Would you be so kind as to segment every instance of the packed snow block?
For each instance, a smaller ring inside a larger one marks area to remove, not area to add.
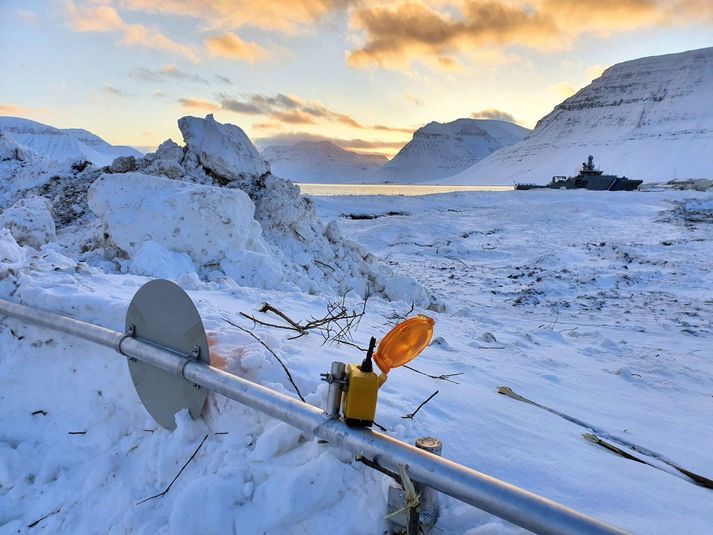
[[[235,125],[218,123],[210,113],[205,119],[188,116],[179,119],[178,125],[186,143],[197,157],[200,164],[212,173],[223,178],[228,182],[247,177],[263,176],[270,171],[268,163],[261,157],[257,150],[242,129]]]
[[[254,205],[247,195],[240,190],[219,188],[134,173],[104,174],[89,188],[88,199],[90,209],[103,220],[113,241],[131,257],[135,268],[144,273],[175,275],[190,268],[191,260],[197,266],[212,270],[225,263],[231,264],[233,277],[241,274],[241,266],[233,260],[238,255],[257,257],[252,263],[247,275],[242,278],[244,283],[260,286],[264,273],[253,268],[252,264],[261,261],[272,277],[282,275],[268,254],[262,238],[260,225],[253,219]],[[169,272],[162,264],[167,262],[174,264]],[[170,253],[184,253],[187,258]]]
[[[2,268],[12,267],[18,265],[23,264],[26,258],[26,254],[24,249],[20,247],[8,229],[0,228],[0,278],[2,278]]]
[[[21,199],[0,214],[0,227],[8,229],[19,245],[28,245],[38,250],[42,245],[56,240],[56,230],[49,202],[40,196]]]

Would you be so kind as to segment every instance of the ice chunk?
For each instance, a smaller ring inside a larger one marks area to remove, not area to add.
[[[205,119],[188,116],[179,119],[178,124],[188,147],[193,151],[202,165],[211,172],[230,181],[253,176],[262,176],[269,172],[269,165],[260,155],[250,140],[241,128],[235,125],[218,123],[210,113]]]

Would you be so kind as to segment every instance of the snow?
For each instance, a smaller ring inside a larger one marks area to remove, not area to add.
[[[367,182],[385,181],[399,183],[406,183],[430,181],[451,176],[471,166],[499,149],[519,142],[529,133],[528,129],[509,122],[498,120],[460,118],[449,123],[432,122],[416,130],[411,141],[405,145],[393,159],[382,167],[370,173]]]
[[[229,181],[238,180],[247,176],[261,176],[269,173],[269,165],[261,157],[244,132],[238,126],[218,123],[210,113],[205,119],[190,116],[179,119],[178,124],[185,141],[196,155],[199,163],[207,169]]]
[[[713,314],[711,305],[713,247],[710,221],[713,193],[685,191],[651,192],[515,191],[462,193],[417,197],[326,197],[314,199],[318,221],[339,221],[325,226],[326,240],[350,240],[384,259],[397,276],[409,276],[444,299],[446,310],[429,312],[417,304],[413,313],[426,313],[436,320],[436,339],[412,365],[428,374],[459,373],[456,384],[434,380],[406,369],[394,370],[380,393],[377,421],[393,436],[408,442],[432,434],[444,440],[443,456],[637,533],[708,533],[713,512],[709,490],[696,486],[682,476],[623,459],[580,438],[585,428],[536,407],[497,394],[496,388],[507,385],[522,395],[585,422],[611,441],[614,437],[646,448],[711,478],[713,367],[710,358]],[[352,457],[226,398],[211,394],[200,421],[179,412],[175,432],[159,428],[144,411],[131,384],[125,361],[112,350],[5,318],[0,324],[0,531],[13,533],[46,516],[35,527],[49,532],[224,533],[334,533],[383,533],[388,478],[353,461]],[[312,294],[246,286],[184,275],[185,285],[200,311],[211,341],[211,359],[228,371],[294,396],[294,390],[277,362],[259,342],[223,321],[225,317],[251,330],[283,358],[308,402],[324,407],[327,386],[318,379],[334,360],[361,361],[358,350],[326,344],[316,333],[290,341],[293,332],[256,325],[240,316],[241,311],[275,323],[279,318],[256,311],[267,301],[297,320],[321,316],[335,294]],[[149,277],[100,269],[55,242],[41,252],[19,244],[4,228],[0,232],[0,297],[122,331],[130,298]],[[438,533],[505,534],[522,532],[476,509],[443,496]],[[354,340],[361,345],[388,332],[394,315],[409,312],[411,300],[391,301],[372,295]],[[136,505],[167,486],[207,434],[206,442],[165,496]],[[144,258],[165,255],[173,249],[156,242],[145,242]],[[356,221],[340,215],[366,211],[403,214]],[[440,393],[411,420],[401,418],[437,389]],[[346,298],[349,306],[359,306],[357,296]]]
[[[17,242],[21,245],[29,245],[39,250],[42,245],[56,240],[56,230],[49,203],[43,197],[28,197],[19,200],[9,208],[0,213],[0,226],[9,230]]]
[[[574,175],[581,164],[591,153],[602,169],[611,174],[649,181],[665,181],[675,178],[713,178],[713,109],[710,105],[710,96],[713,92],[713,47],[680,53],[639,59],[614,65],[606,70],[602,76],[560,104],[549,114],[540,120],[530,135],[520,143],[501,149],[472,167],[443,181],[452,184],[510,184],[514,181],[546,183],[555,175]]]
[[[346,150],[328,141],[301,141],[291,145],[272,145],[265,148],[260,154],[268,161],[274,174],[297,182],[321,183],[340,182],[351,182],[364,180],[368,172],[380,167],[389,161],[384,155],[362,154]]]
[[[117,156],[141,156],[140,152],[130,147],[112,146],[99,137],[83,129],[60,129],[27,119],[7,116],[0,118],[0,132],[7,132],[18,142],[38,154],[56,162],[70,162],[87,160],[98,166],[109,165]]]

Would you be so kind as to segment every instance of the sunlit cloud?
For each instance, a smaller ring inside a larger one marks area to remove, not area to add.
[[[116,33],[120,35],[118,43],[122,45],[140,47],[180,55],[192,62],[196,62],[198,58],[197,54],[189,47],[173,40],[158,30],[139,24],[127,24],[114,7],[104,4],[99,5],[93,4],[79,7],[74,1],[68,0],[64,2],[64,11],[69,28],[75,32]]]
[[[493,108],[487,108],[471,114],[470,117],[474,119],[493,119],[505,121],[517,124],[515,117],[511,114],[507,112]]]
[[[215,78],[220,82],[225,84],[232,85],[233,83],[231,79],[225,76],[221,75],[215,75]]]
[[[349,0],[292,0],[287,3],[283,0],[235,0],[231,1],[221,0],[116,0],[122,8],[149,13],[157,13],[191,18],[202,22],[205,29],[233,30],[248,26],[264,30],[292,34],[308,31],[312,29],[314,24],[332,12],[342,12],[350,2]]]
[[[168,81],[181,81],[196,82],[204,84],[209,84],[208,80],[198,75],[187,72],[179,68],[173,64],[166,64],[158,70],[154,70],[141,67],[133,69],[130,73],[132,77],[145,82],[158,83]]]
[[[0,104],[0,115],[21,116],[29,115],[33,111],[29,109],[22,107],[9,104]]]
[[[220,109],[220,106],[208,101],[202,99],[194,98],[182,98],[178,99],[178,101],[184,109],[192,109],[210,112],[216,111]]]
[[[417,97],[407,90],[404,94],[404,98],[411,103],[419,107],[424,105],[424,104],[423,100]]]
[[[657,26],[669,26],[685,21],[713,23],[713,3],[706,0],[533,0],[529,2],[500,0],[457,0],[429,3],[418,0],[408,0],[389,4],[363,2],[350,17],[350,27],[359,37],[349,39],[357,45],[347,55],[348,64],[354,67],[376,66],[406,70],[416,61],[440,70],[452,70],[460,65],[460,58],[478,62],[477,54],[484,52],[488,56],[513,46],[545,52],[570,48],[581,35],[608,36],[615,33]]]
[[[220,35],[207,38],[205,42],[207,50],[210,55],[226,58],[232,60],[244,61],[253,64],[257,61],[265,58],[269,55],[266,50],[256,43],[246,41],[236,34],[231,32],[227,32]]]
[[[590,81],[600,77],[603,73],[606,70],[607,66],[598,64],[594,65],[591,65],[586,68],[585,73],[586,78]]]
[[[359,138],[350,138],[328,137],[323,135],[304,132],[289,132],[269,136],[259,137],[255,139],[256,146],[261,150],[271,145],[292,145],[301,141],[329,141],[346,150],[363,151],[386,155],[392,155],[406,144],[408,140],[397,141],[385,140],[367,140]],[[259,130],[261,125],[253,123],[252,127]]]
[[[558,96],[563,99],[568,98],[575,94],[578,90],[573,85],[568,82],[559,82],[561,83],[554,84],[550,86],[550,90],[554,92]]]

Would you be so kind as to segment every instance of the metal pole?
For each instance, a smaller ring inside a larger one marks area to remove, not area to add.
[[[185,356],[105,328],[59,315],[0,300],[0,313],[40,326],[71,335],[108,347],[172,373],[241,403],[327,441],[333,445],[367,457],[394,471],[398,471],[398,465],[405,465],[411,479],[536,533],[583,535],[625,534],[625,531],[590,517],[552,501],[369,429],[349,427],[339,420],[327,418],[323,410],[234,375],[212,367],[198,360],[190,360]]]

